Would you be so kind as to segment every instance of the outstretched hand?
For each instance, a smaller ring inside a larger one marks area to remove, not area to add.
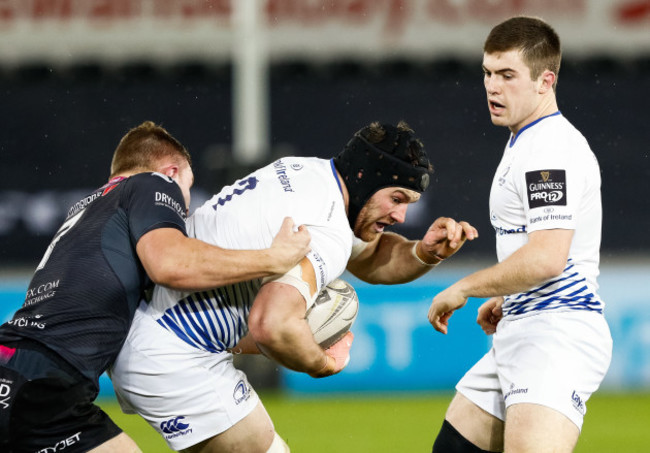
[[[438,217],[430,227],[420,242],[421,252],[429,256],[440,260],[445,259],[453,255],[462,247],[466,240],[473,240],[478,237],[478,231],[466,221],[462,221],[458,222],[451,218],[445,217]]]
[[[285,217],[278,233],[274,238],[270,247],[270,252],[275,256],[275,266],[274,273],[279,274],[283,274],[287,272],[299,263],[311,249],[310,245],[311,237],[307,229],[304,225],[299,226],[296,232],[294,221],[289,217]]]

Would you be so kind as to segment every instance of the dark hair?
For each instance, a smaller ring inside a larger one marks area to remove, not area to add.
[[[545,70],[549,70],[558,75],[560,69],[561,55],[561,48],[559,36],[551,26],[539,18],[523,16],[518,16],[506,20],[493,28],[487,38],[484,45],[484,53],[489,54],[514,50],[521,50],[523,61],[530,70],[531,78],[535,81]]]
[[[129,130],[121,139],[113,155],[111,166],[111,177],[121,173],[137,171],[155,171],[159,162],[165,158],[171,157],[179,162],[186,161],[191,166],[191,156],[184,146],[165,129],[151,121],[146,121],[138,126]]]

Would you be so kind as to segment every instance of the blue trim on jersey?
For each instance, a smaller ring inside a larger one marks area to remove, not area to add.
[[[544,116],[528,124],[519,130],[517,134],[511,137],[509,147],[513,147],[517,139],[522,133],[523,132],[534,125],[547,118],[559,115],[562,113],[558,110],[557,112]]]
[[[343,195],[343,191],[341,185],[341,184],[337,175],[336,169],[334,164],[333,159],[330,159],[330,165],[335,179],[339,188],[339,190]]]
[[[222,352],[235,346],[238,341],[248,332],[247,321],[251,303],[259,288],[260,282],[256,280],[205,291],[195,292],[178,301],[175,305],[167,309],[157,321],[162,326],[177,336],[183,341],[195,348],[214,353]]]
[[[586,279],[580,276],[578,272],[567,273],[575,267],[569,259],[569,263],[560,277],[547,282],[543,285],[525,293],[521,293],[513,297],[507,297],[503,308],[504,316],[512,316],[541,311],[559,309],[584,310],[595,311],[602,314],[603,310],[603,302],[585,285]]]

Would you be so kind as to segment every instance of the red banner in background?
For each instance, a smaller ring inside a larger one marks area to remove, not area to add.
[[[256,0],[265,18],[256,36],[266,44],[272,59],[333,60],[343,58],[382,59],[397,55],[407,58],[428,59],[446,55],[479,57],[482,41],[493,25],[507,17],[522,14],[539,16],[553,24],[563,38],[565,53],[578,55],[609,54],[616,56],[646,55],[650,53],[650,0],[611,0],[605,1],[567,0]],[[235,4],[230,0],[0,0],[0,65],[38,59],[61,63],[92,58],[112,62],[148,58],[164,60],[191,58],[214,61],[230,59],[236,43],[231,17]]]

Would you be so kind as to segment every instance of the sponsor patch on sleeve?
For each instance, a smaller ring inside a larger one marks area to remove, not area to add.
[[[566,189],[566,174],[565,170],[554,169],[556,170],[539,170],[526,172],[527,195],[530,210],[541,206],[566,206],[567,202]]]

